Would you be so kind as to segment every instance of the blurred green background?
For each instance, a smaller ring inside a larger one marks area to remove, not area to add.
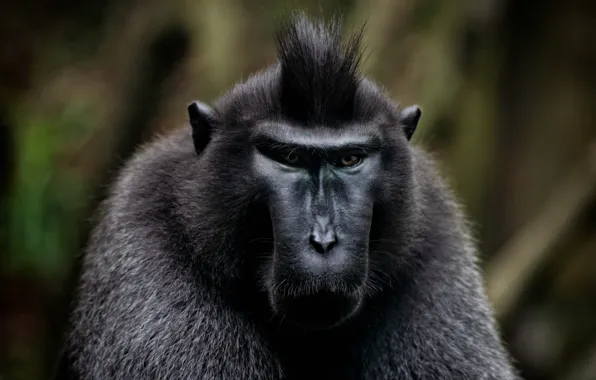
[[[596,7],[593,1],[445,0],[337,0],[331,1],[159,0],[9,0],[1,5],[0,24],[0,379],[48,379],[56,357],[81,252],[90,229],[89,217],[120,166],[140,144],[167,130],[186,123],[186,105],[193,99],[211,102],[237,81],[268,65],[275,57],[273,33],[278,21],[293,9],[303,9],[313,15],[343,13],[347,30],[366,22],[364,71],[388,89],[395,101],[406,105],[417,103],[423,107],[423,117],[414,141],[434,151],[469,215],[481,251],[488,292],[496,308],[503,336],[527,380],[596,380]]]

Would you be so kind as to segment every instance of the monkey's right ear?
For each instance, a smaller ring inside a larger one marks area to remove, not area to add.
[[[403,109],[401,112],[399,121],[404,131],[406,137],[409,142],[414,133],[417,127],[419,120],[421,116],[421,108],[417,105],[413,105]]]
[[[207,105],[198,101],[193,101],[188,107],[188,113],[192,130],[192,137],[196,153],[200,154],[210,141],[215,121],[215,115],[213,110]]]

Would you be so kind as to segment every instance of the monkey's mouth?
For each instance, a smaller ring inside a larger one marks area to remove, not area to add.
[[[362,301],[361,292],[347,293],[343,293],[333,292],[329,290],[325,290],[310,294],[290,294],[282,296],[278,295],[271,295],[270,300],[273,310],[282,321],[296,325],[304,328],[313,329],[329,329],[337,326],[346,321],[355,314],[358,310]]]

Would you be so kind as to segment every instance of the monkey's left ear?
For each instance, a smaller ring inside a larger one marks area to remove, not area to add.
[[[417,127],[419,120],[421,116],[421,108],[417,105],[413,105],[403,109],[401,112],[399,122],[401,124],[408,142],[413,135]]]
[[[188,113],[192,130],[192,137],[196,153],[200,154],[210,141],[215,121],[215,115],[213,110],[207,105],[198,101],[193,101],[188,107]]]

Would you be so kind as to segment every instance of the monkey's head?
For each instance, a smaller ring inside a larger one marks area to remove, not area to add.
[[[265,240],[271,243],[260,272],[272,310],[289,322],[312,328],[329,328],[339,324],[357,313],[368,296],[391,281],[383,275],[384,265],[399,248],[394,245],[407,245],[408,225],[411,221],[412,179],[408,142],[422,113],[416,105],[400,111],[375,85],[358,74],[360,33],[343,45],[338,24],[312,24],[303,17],[298,17],[278,35],[279,63],[235,88],[212,110],[201,103],[194,103],[188,108],[197,152],[211,157],[219,150],[238,147],[234,156],[226,158],[237,174],[252,180],[243,182],[243,192],[253,194],[251,210],[259,210],[268,217],[262,226],[268,229]]]

